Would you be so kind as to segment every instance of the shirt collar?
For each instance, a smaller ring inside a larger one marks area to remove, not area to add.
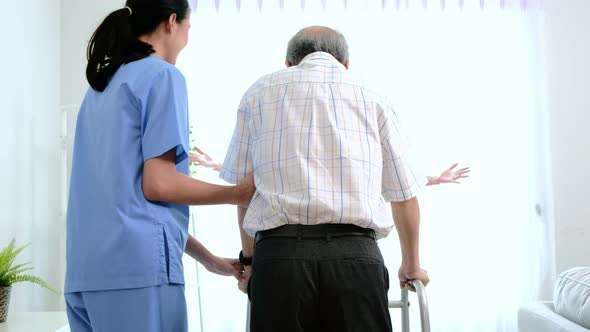
[[[344,67],[334,56],[329,53],[320,51],[318,51],[313,53],[309,54],[303,58],[299,64],[300,65],[302,65],[306,63],[315,63],[323,61],[327,61],[341,66]]]

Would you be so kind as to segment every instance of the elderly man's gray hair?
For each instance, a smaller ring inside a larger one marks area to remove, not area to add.
[[[343,35],[339,32],[328,27],[316,26],[311,26],[301,30],[291,38],[288,45],[286,59],[291,65],[298,65],[305,56],[318,51],[326,52],[334,56],[340,63],[344,64],[348,59],[348,45]]]

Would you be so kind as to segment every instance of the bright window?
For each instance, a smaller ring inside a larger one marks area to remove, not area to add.
[[[432,326],[434,331],[509,331],[515,329],[514,318],[518,304],[536,296],[543,270],[539,262],[544,256],[544,223],[534,212],[540,198],[536,185],[540,166],[536,164],[543,147],[539,143],[538,64],[540,60],[536,24],[538,10],[501,10],[497,7],[481,10],[479,1],[466,1],[463,10],[448,2],[444,11],[439,6],[423,9],[420,1],[411,1],[415,6],[398,11],[393,5],[382,10],[381,1],[348,1],[348,10],[329,1],[325,11],[320,2],[309,1],[303,13],[299,1],[285,1],[283,12],[268,0],[260,12],[256,1],[242,1],[240,13],[232,1],[221,2],[218,14],[212,2],[193,13],[189,46],[181,55],[179,66],[188,79],[191,121],[196,144],[222,162],[232,134],[238,104],[243,93],[258,77],[283,68],[287,41],[299,29],[309,25],[327,25],[343,32],[350,46],[351,70],[393,101],[424,171],[434,175],[456,161],[473,168],[473,175],[462,184],[425,188],[420,196],[422,215],[421,253],[423,266],[428,269],[432,282],[428,289]],[[197,279],[193,265],[187,263],[187,297],[194,331],[244,331],[247,297],[238,291],[235,280],[212,275],[199,266]],[[240,248],[235,207],[194,207],[195,234],[214,254],[235,258]],[[399,260],[397,235],[393,233],[381,245],[391,276],[391,299],[399,298],[396,275]],[[210,181],[218,181],[214,172],[200,169],[196,177]],[[392,312],[395,329],[399,329],[399,311]]]

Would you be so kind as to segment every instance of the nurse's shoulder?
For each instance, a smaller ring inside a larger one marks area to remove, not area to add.
[[[120,68],[120,76],[124,82],[120,82],[140,89],[146,85],[156,85],[164,82],[158,82],[164,78],[172,80],[175,83],[185,84],[185,79],[182,73],[173,65],[153,55],[142,59],[128,63]]]
[[[129,91],[134,98],[140,105],[145,106],[151,95],[170,94],[170,91],[175,91],[181,95],[186,94],[186,81],[182,73],[173,65],[153,55],[127,64],[122,66],[117,74],[113,78],[113,87],[119,87]]]

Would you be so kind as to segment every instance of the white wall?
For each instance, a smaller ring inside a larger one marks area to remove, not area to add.
[[[573,266],[590,266],[590,132],[589,128],[590,112],[590,30],[590,0],[545,0],[545,28],[546,58],[547,69],[546,74],[547,87],[546,94],[549,123],[553,186],[556,251],[556,268],[558,273]]]
[[[0,247],[4,247],[12,238],[16,238],[18,244],[33,243],[18,258],[18,262],[32,262],[35,268],[30,274],[41,276],[60,290],[63,283],[63,266],[62,262],[64,242],[63,225],[60,221],[58,200],[60,187],[58,177],[60,171],[59,148],[59,118],[60,74],[59,70],[60,40],[59,22],[60,18],[59,0],[34,0],[30,1],[3,1],[3,18],[1,24],[3,36],[0,57],[2,72],[0,79],[0,140],[2,147],[0,205]],[[11,306],[11,311],[57,309],[62,302],[62,297],[54,295],[45,290],[27,283],[14,285]]]
[[[0,170],[2,188],[0,192],[0,247],[4,247],[12,238],[16,238],[18,244],[32,243],[18,258],[16,262],[32,262],[35,269],[30,273],[43,278],[59,290],[63,289],[65,266],[65,220],[62,214],[62,199],[64,195],[62,149],[60,136],[62,127],[61,106],[80,104],[87,86],[84,75],[86,43],[93,30],[108,11],[122,6],[123,1],[32,0],[28,1],[8,1],[2,9],[7,13],[0,25],[3,32],[3,49],[0,55],[3,76],[0,80],[0,139],[3,154]],[[55,295],[39,287],[26,283],[14,285],[10,307],[10,311],[64,310],[63,297]]]
[[[61,12],[62,18],[61,25],[62,49],[61,68],[62,77],[61,82],[62,86],[61,97],[62,105],[76,105],[80,104],[88,86],[85,76],[86,58],[86,49],[87,43],[93,32],[107,15],[114,10],[124,6],[125,0],[102,0],[98,1],[82,0],[61,0]]]

